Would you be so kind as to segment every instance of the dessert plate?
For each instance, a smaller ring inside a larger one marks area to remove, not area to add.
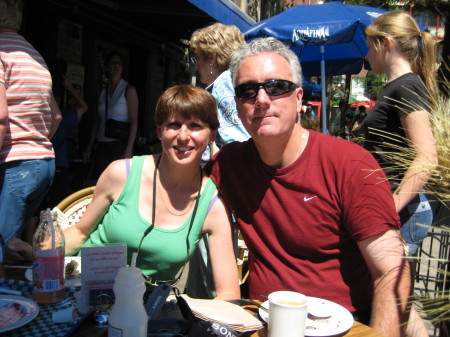
[[[24,297],[11,295],[0,295],[0,333],[12,330],[20,327],[28,323],[34,319],[39,312],[39,307],[36,302]]]

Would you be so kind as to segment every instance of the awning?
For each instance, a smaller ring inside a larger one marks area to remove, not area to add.
[[[247,31],[250,27],[256,23],[254,20],[243,11],[234,3],[230,0],[187,0],[216,20],[221,23],[228,25],[235,25],[243,32]]]

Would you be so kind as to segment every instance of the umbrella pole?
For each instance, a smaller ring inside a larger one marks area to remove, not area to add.
[[[327,134],[328,134],[327,119],[327,112],[326,101],[327,103],[326,94],[326,81],[325,68],[324,49],[324,45],[320,46],[321,59],[320,63],[321,69],[321,87],[322,107],[322,111],[321,115],[322,123],[322,133]]]

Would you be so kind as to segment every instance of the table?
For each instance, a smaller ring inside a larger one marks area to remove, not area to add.
[[[339,336],[352,337],[386,337],[385,335],[377,331],[366,325],[362,324],[358,322],[354,322],[354,324],[352,328],[346,333]],[[251,337],[267,337],[267,330],[268,329],[264,328],[252,334]],[[338,336],[334,336],[332,337],[336,337]]]
[[[379,332],[368,326],[361,323],[355,321],[351,329],[346,333],[338,335],[332,337],[344,337],[342,336],[349,337],[386,337],[385,335]],[[267,329],[265,326],[264,328],[252,334],[251,337],[267,337]],[[257,310],[248,310],[246,311],[257,312]],[[255,303],[262,303],[259,301],[255,301]]]
[[[97,328],[94,323],[92,316],[82,320],[82,316],[78,316],[79,324],[78,326],[72,326],[61,324],[50,328],[46,322],[51,321],[51,313],[59,308],[51,305],[49,306],[40,306],[39,315],[31,322],[19,329],[10,331],[5,333],[7,335],[15,335],[15,332],[22,336],[27,335],[40,336],[38,335],[47,336],[55,335],[62,336],[66,336],[69,332],[71,336],[85,337],[90,336],[96,337],[107,336],[107,328]],[[30,266],[25,264],[15,266],[12,268],[6,267],[0,264],[0,279],[7,280],[14,285],[10,286],[29,294],[31,290],[30,282],[26,282],[25,273],[26,269]],[[66,293],[74,302],[73,294],[79,288],[66,288]],[[28,327],[28,331],[24,330]]]
[[[91,315],[84,320],[75,330],[70,336],[75,337],[100,337],[107,336],[107,328],[97,328]],[[342,335],[346,337],[384,337],[383,334],[378,332],[370,327],[358,322],[355,322],[352,328],[347,333]],[[4,279],[21,280],[25,280],[24,274],[26,269],[26,265],[22,265],[12,268],[6,267],[0,264],[0,278]],[[250,335],[253,337],[267,337],[267,329],[264,328]]]

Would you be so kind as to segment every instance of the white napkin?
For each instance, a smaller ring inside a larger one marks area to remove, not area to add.
[[[251,331],[255,331],[260,329],[263,327],[260,321],[240,306],[221,300],[207,300],[190,298],[188,295],[180,295],[185,299],[195,316],[202,320],[215,321],[227,325],[240,332]]]

